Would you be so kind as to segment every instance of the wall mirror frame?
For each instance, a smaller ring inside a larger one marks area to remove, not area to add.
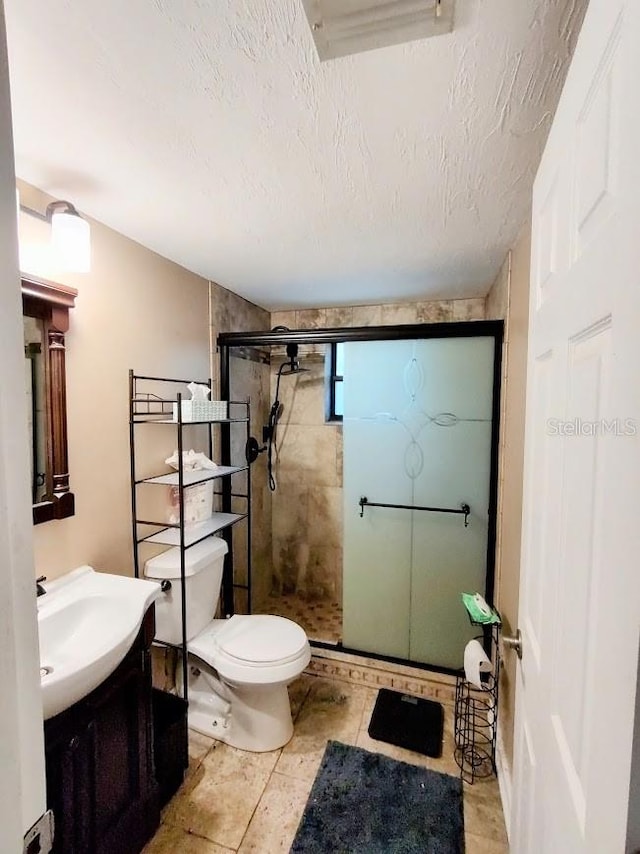
[[[74,307],[77,291],[73,288],[26,274],[21,274],[23,316],[36,318],[42,324],[42,344],[44,352],[45,397],[46,403],[44,425],[46,456],[45,487],[41,502],[33,503],[33,523],[37,524],[54,519],[62,519],[74,515],[75,509],[74,495],[71,491],[68,461],[66,396],[65,335],[69,327],[69,310]]]

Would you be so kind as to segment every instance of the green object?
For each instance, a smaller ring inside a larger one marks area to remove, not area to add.
[[[502,622],[495,610],[488,605],[480,594],[476,593],[462,593],[462,600],[464,605],[468,612],[472,622],[488,625]]]

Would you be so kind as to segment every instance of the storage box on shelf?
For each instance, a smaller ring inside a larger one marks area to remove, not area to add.
[[[212,515],[213,499],[214,494],[213,487],[213,481],[206,482],[184,487],[182,501],[185,525],[206,521]],[[179,523],[180,515],[181,494],[179,486],[170,486],[169,490],[171,510],[168,521],[173,524]]]
[[[208,400],[203,401],[197,400],[181,401],[181,419],[183,423],[193,422],[219,421],[228,419],[228,401]],[[176,423],[178,420],[178,407],[177,402],[172,407],[173,419]]]

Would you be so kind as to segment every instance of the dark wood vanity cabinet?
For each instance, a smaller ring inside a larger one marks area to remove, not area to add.
[[[128,654],[113,674],[88,696],[64,712],[44,723],[48,806],[53,811],[55,820],[54,853],[64,854],[138,854],[159,825],[158,795],[153,766],[152,697],[150,647],[154,632],[154,606],[147,613],[137,638]]]

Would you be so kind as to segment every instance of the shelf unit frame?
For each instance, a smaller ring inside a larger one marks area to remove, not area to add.
[[[129,370],[129,433],[132,530],[134,569],[135,576],[140,577],[141,564],[139,550],[144,544],[164,545],[180,548],[181,617],[182,639],[181,645],[155,640],[154,645],[180,650],[182,659],[183,697],[188,701],[187,637],[186,550],[217,533],[221,532],[228,546],[224,567],[221,596],[224,615],[228,617],[235,613],[234,600],[234,589],[245,589],[249,613],[251,609],[251,473],[249,464],[230,466],[231,446],[231,424],[246,423],[246,441],[250,436],[251,408],[250,400],[228,402],[229,414],[242,406],[244,416],[204,421],[184,421],[182,417],[182,394],[178,391],[174,397],[159,396],[154,392],[144,391],[145,385],[187,385],[194,380],[139,375]],[[170,425],[177,431],[178,471],[141,478],[137,477],[136,447],[138,427],[143,424]],[[179,491],[179,521],[175,524],[138,518],[138,488],[144,485],[177,486]],[[207,456],[211,459],[213,455],[213,427],[219,427],[221,456],[226,462],[215,470],[185,471],[183,465],[184,427],[207,425]],[[192,485],[220,480],[220,490],[213,493],[220,498],[222,511],[212,514],[212,519],[190,525],[186,523],[184,509],[184,491]],[[236,523],[246,519],[246,584],[235,583],[232,528]],[[246,492],[239,492],[232,490],[232,475],[246,471]],[[246,501],[245,513],[232,513],[232,501],[235,497]],[[141,536],[139,526],[159,528],[155,532]],[[211,380],[199,383],[213,389]],[[176,418],[173,418],[173,406],[176,405]]]

